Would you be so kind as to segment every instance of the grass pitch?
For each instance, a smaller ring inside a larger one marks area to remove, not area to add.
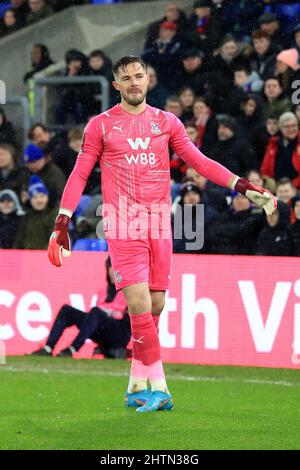
[[[1,429],[0,449],[67,449],[130,450],[134,449],[151,450],[254,449],[300,449],[300,372],[295,370],[179,365],[166,365],[169,386],[174,398],[175,411],[140,414],[124,408],[123,397],[127,384],[130,364],[126,361],[108,360],[75,360],[64,358],[8,357],[6,365],[0,365],[0,413]]]

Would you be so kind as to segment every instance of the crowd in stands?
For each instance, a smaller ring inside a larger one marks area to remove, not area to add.
[[[147,100],[150,105],[174,113],[183,123],[192,141],[200,150],[232,171],[269,190],[278,197],[278,210],[271,216],[267,216],[244,196],[216,186],[190,168],[170,149],[172,216],[173,223],[185,203],[192,207],[193,231],[201,230],[204,222],[204,247],[187,251],[185,233],[181,239],[174,238],[174,252],[300,256],[300,88],[296,81],[300,79],[300,2],[289,0],[199,0],[194,2],[193,14],[189,17],[180,9],[180,2],[169,2],[160,20],[150,25],[147,32],[142,57],[147,64],[150,81]],[[26,148],[22,159],[18,158],[17,151],[16,133],[11,123],[7,121],[4,110],[0,108],[0,248],[46,249],[49,237],[65,183],[74,165],[81,143],[84,125],[90,117],[99,113],[99,85],[64,85],[59,87],[54,113],[56,123],[61,125],[72,120],[74,127],[68,132],[50,132],[45,123],[35,123],[29,131],[30,144]],[[95,215],[96,206],[101,202],[101,172],[96,166],[90,177],[80,206],[74,215],[71,235],[74,242],[85,237],[95,238],[98,219]],[[71,49],[65,53],[66,76],[102,75],[111,83],[111,59],[98,48],[87,57],[80,51]],[[45,44],[35,44],[32,50],[32,66],[23,78],[25,84],[39,71],[51,65],[55,59],[55,51],[49,51]],[[14,8],[5,14],[17,16],[15,11],[39,2],[47,5],[43,0],[29,0],[28,4],[20,0],[11,2]],[[61,9],[77,2],[53,2],[48,2],[47,11]],[[196,206],[199,202],[204,204],[204,221],[197,217]],[[111,106],[118,102],[118,97],[111,86],[110,93]]]

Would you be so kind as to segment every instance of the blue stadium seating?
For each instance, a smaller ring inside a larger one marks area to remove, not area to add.
[[[88,195],[83,195],[81,198],[79,203],[74,213],[75,216],[77,217],[81,216],[84,211],[88,208],[91,203],[92,197]]]
[[[73,247],[73,251],[104,251],[104,252],[108,251],[107,243],[106,240],[94,239],[84,238],[82,239],[78,239],[75,243]]]

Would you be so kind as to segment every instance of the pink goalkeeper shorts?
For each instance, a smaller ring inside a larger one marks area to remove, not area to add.
[[[150,290],[168,290],[171,271],[172,245],[172,238],[162,239],[154,239],[150,238],[144,239],[112,239],[107,237],[108,246],[115,280],[115,285],[117,290],[121,289],[127,286],[142,282],[148,282]]]

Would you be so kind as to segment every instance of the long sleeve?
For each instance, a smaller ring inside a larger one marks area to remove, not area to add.
[[[102,153],[103,147],[101,124],[98,116],[89,122],[85,130],[81,149],[79,153],[73,170],[65,186],[61,201],[60,207],[74,212],[78,204],[90,174],[92,171],[95,165],[100,159]]]
[[[176,116],[169,114],[172,128],[171,133],[170,144],[177,155],[200,174],[207,178],[209,180],[216,184],[224,187],[228,187],[229,180],[236,176],[226,168],[215,161],[205,156],[192,142],[188,136],[183,125]]]

